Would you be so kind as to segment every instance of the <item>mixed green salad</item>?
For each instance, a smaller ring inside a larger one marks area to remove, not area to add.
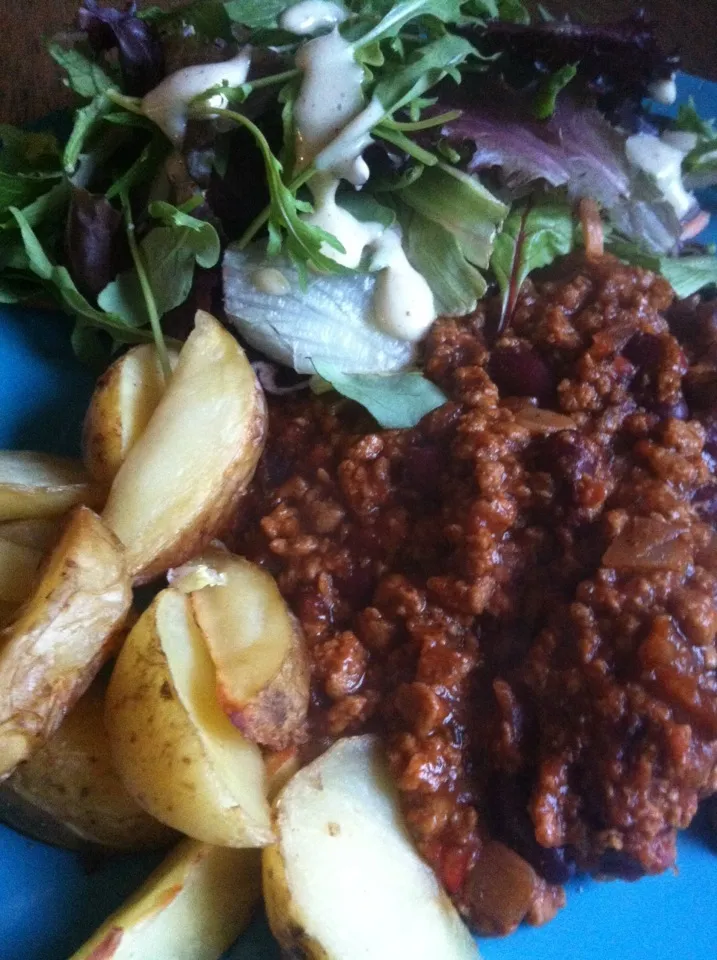
[[[265,374],[272,389],[335,389],[365,405],[384,426],[410,426],[444,397],[420,372],[420,343],[437,315],[467,315],[492,290],[502,297],[501,327],[508,323],[524,278],[586,242],[575,209],[586,197],[599,204],[606,247],[624,261],[662,272],[682,298],[717,282],[717,257],[696,241],[707,220],[694,191],[717,183],[717,129],[689,104],[668,120],[653,106],[674,102],[678,57],[663,53],[644,14],[600,27],[554,19],[541,7],[532,20],[521,0],[301,0],[196,0],[170,12],[133,3],[123,9],[85,0],[73,26],[47,46],[78,102],[65,136],[0,125],[0,303],[52,302],[73,317],[72,344],[81,359],[100,366],[123,344],[154,340],[166,363],[166,342],[186,335],[197,306],[218,312],[265,361],[294,371]]]

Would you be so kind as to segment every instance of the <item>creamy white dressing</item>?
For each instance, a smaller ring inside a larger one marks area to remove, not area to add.
[[[282,29],[300,36],[310,36],[323,29],[332,28],[346,19],[347,13],[341,6],[328,0],[303,0],[288,8],[282,13],[279,19],[279,25]]]
[[[336,204],[336,194],[340,181],[329,174],[316,174],[309,183],[314,199],[314,212],[303,217],[307,222],[334,236],[346,250],[342,253],[326,243],[322,244],[321,252],[326,256],[349,268],[356,269],[360,264],[365,250],[379,239],[384,229],[383,225],[379,223],[358,221],[349,211]]]
[[[256,289],[260,292],[275,296],[286,296],[291,290],[291,285],[287,277],[278,269],[270,267],[264,267],[254,271],[252,275],[252,281]]]
[[[144,114],[161,128],[171,141],[178,145],[183,141],[187,126],[189,104],[195,98],[213,87],[224,84],[230,87],[238,87],[246,81],[251,63],[251,48],[245,47],[235,57],[223,62],[186,67],[168,76],[142,99],[141,107]],[[227,102],[221,93],[212,99],[210,105],[216,108],[225,107]]]
[[[329,33],[306,42],[299,49],[296,56],[296,65],[304,74],[294,111],[297,134],[297,168],[301,169],[310,163],[362,108],[364,100],[362,91],[363,69],[354,59],[351,46],[335,28]],[[336,176],[345,178],[356,185],[364,184],[368,176],[368,169],[357,152],[333,169]]]
[[[402,246],[400,234],[394,229],[385,229],[376,244],[371,269],[378,271],[372,306],[374,323],[379,329],[399,339],[415,342],[423,338],[436,318],[435,304],[432,292],[425,278],[410,263]]]
[[[654,135],[646,134],[637,134],[628,138],[626,142],[626,153],[629,163],[644,172],[653,179],[664,198],[673,208],[679,219],[683,219],[696,205],[695,197],[684,186],[682,176],[682,165],[685,155],[684,151]]]
[[[651,98],[658,103],[666,105],[670,105],[674,104],[677,98],[677,90],[675,76],[674,74],[669,78],[656,81],[648,85],[648,92]]]
[[[328,33],[305,42],[298,50],[295,62],[304,75],[294,110],[297,135],[296,150],[298,171],[313,162],[317,171],[308,183],[314,199],[314,211],[302,216],[305,221],[335,237],[344,249],[343,253],[324,242],[321,253],[348,268],[358,268],[366,255],[371,254],[370,270],[379,272],[374,287],[371,317],[374,326],[397,339],[416,341],[423,337],[436,317],[433,295],[425,279],[410,264],[402,247],[400,233],[375,222],[361,222],[336,202],[337,190],[343,178],[360,188],[369,178],[369,169],[361,154],[371,141],[370,131],[385,114],[385,109],[376,98],[366,106],[362,90],[364,70],[354,59],[351,44],[340,35],[337,26],[346,17],[343,8],[325,0],[304,0],[283,12],[280,23],[283,28],[300,35],[310,35],[321,29],[332,28]],[[253,277],[255,287],[263,290],[264,277]]]

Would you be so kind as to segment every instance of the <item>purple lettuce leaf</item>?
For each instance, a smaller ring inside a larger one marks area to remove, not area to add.
[[[464,110],[459,118],[441,128],[441,135],[454,143],[473,143],[475,149],[467,164],[470,171],[495,169],[507,190],[515,196],[524,193],[529,184],[563,187],[571,200],[590,197],[598,201],[615,227],[630,238],[643,240],[654,251],[665,252],[676,248],[682,231],[682,225],[653,182],[629,164],[625,149],[626,135],[611,125],[597,109],[577,103],[564,93],[558,99],[555,113],[548,122],[534,121],[530,111],[530,100],[506,88],[492,88],[481,92],[449,104]],[[447,109],[442,101],[439,108]]]
[[[93,49],[98,52],[117,49],[120,68],[122,73],[124,92],[132,96],[142,96],[158,84],[164,75],[164,59],[162,46],[150,23],[137,17],[137,4],[131,1],[123,11],[114,7],[101,7],[96,0],[85,0],[78,13],[78,26],[87,33],[88,40]]]
[[[121,213],[113,207],[103,195],[94,194],[82,188],[73,187],[65,231],[65,254],[68,267],[73,280],[82,293],[93,299],[116,275],[124,265],[127,256],[126,241]]]

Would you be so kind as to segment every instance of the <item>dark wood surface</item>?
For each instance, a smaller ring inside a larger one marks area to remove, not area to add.
[[[67,102],[67,95],[60,83],[53,64],[42,49],[42,39],[71,24],[80,0],[0,0],[0,122],[21,123],[36,118]],[[662,40],[669,49],[679,48],[684,58],[685,68],[694,73],[717,79],[717,0],[647,0],[641,4],[660,21]],[[545,4],[552,12],[573,11],[592,20],[622,17],[637,5],[630,0],[545,0]],[[159,5],[167,6],[173,0],[159,0]],[[124,5],[125,0],[116,0],[118,6]]]

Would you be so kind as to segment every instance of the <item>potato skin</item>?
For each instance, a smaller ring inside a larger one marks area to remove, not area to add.
[[[143,344],[127,351],[106,370],[98,380],[84,420],[82,444],[84,462],[89,474],[99,483],[109,486],[132,447],[146,427],[165,390],[165,382],[155,345]],[[178,355],[176,351],[169,351],[171,366],[176,366]]]
[[[59,517],[78,504],[83,504],[95,507],[101,505],[104,499],[104,492],[91,482],[82,464],[71,459],[30,451],[0,451],[0,521],[10,521]]]
[[[235,339],[210,315],[198,310],[195,328],[182,350],[176,370],[152,418],[115,477],[104,512],[105,520],[126,545],[130,572],[137,584],[149,582],[173,567],[177,567],[195,555],[230,524],[240,498],[253,475],[265,443],[267,414],[263,392],[243,351]]]
[[[219,698],[232,722],[246,737],[273,750],[283,750],[291,745],[305,725],[310,691],[310,666],[306,642],[300,624],[293,615],[289,614],[293,627],[292,642],[286,657],[278,673],[271,682],[252,699],[239,708],[233,705],[230,696],[218,685]]]
[[[271,845],[262,850],[262,882],[264,901],[267,918],[271,932],[287,956],[299,960],[331,960],[330,956],[317,941],[308,934],[297,917],[287,882],[282,856],[278,845]]]
[[[260,851],[219,848],[185,838],[176,846],[139,889],[114,913],[100,927],[70,960],[136,960],[141,957],[151,960],[214,960],[230,946],[249,923],[254,907],[261,898]]]
[[[262,846],[272,840],[267,806],[264,825],[252,819],[241,808],[222,806],[218,782],[199,732],[179,698],[162,645],[157,623],[158,608],[168,594],[177,592],[170,589],[162,592],[140,618],[127,639],[114,666],[106,698],[105,715],[114,763],[127,789],[140,805],[162,822],[207,843],[236,847]],[[216,713],[231,732],[229,723],[216,705]],[[206,693],[208,697],[215,697],[210,683]]]
[[[128,794],[111,762],[109,742],[104,724],[104,697],[106,684],[98,679],[78,702],[52,737],[0,787],[0,818],[13,827],[44,842],[75,849],[136,851],[166,846],[177,836],[174,832],[147,814]]]
[[[83,694],[113,649],[116,635],[123,625],[132,601],[131,585],[121,544],[95,513],[86,507],[78,507],[73,512],[55,549],[49,558],[35,590],[13,622],[0,633],[0,781],[8,776],[19,762],[24,761],[56,731],[65,715]]]

